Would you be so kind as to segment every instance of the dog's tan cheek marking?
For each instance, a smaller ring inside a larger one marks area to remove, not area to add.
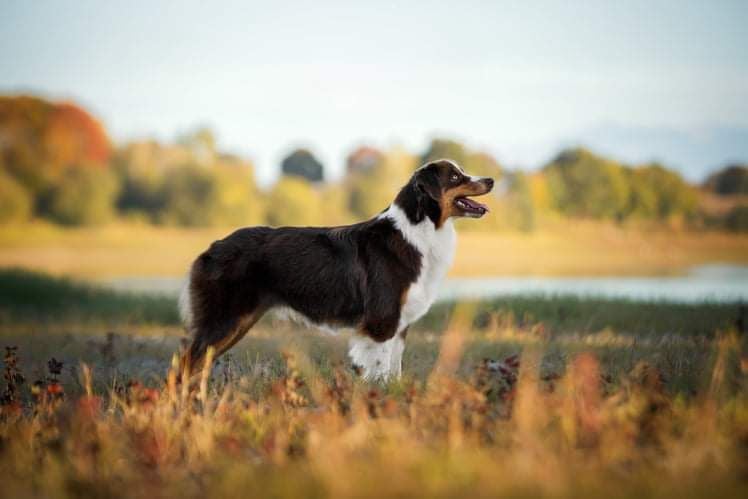
[[[443,192],[442,197],[442,214],[440,222],[437,229],[443,225],[449,217],[460,215],[460,211],[455,208],[454,201],[457,197],[464,196],[468,196],[476,193],[465,186],[470,184],[465,184]]]

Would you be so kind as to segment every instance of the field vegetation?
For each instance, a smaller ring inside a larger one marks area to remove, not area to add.
[[[508,169],[489,154],[447,138],[434,138],[425,150],[416,153],[395,147],[384,151],[365,145],[353,149],[347,156],[345,172],[340,179],[331,179],[323,164],[307,149],[292,150],[280,163],[280,180],[262,189],[255,181],[254,168],[250,160],[221,150],[214,134],[206,128],[191,129],[169,144],[150,139],[118,144],[111,142],[105,126],[84,109],[73,103],[58,103],[31,96],[0,96],[0,134],[4,137],[0,155],[0,225],[21,224],[40,219],[65,227],[106,225],[115,221],[128,220],[168,227],[213,227],[262,224],[337,225],[371,217],[385,208],[418,166],[437,158],[452,158],[472,174],[491,176],[499,182],[493,194],[483,197],[494,213],[479,224],[459,224],[462,230],[487,232],[508,231],[534,232],[553,220],[597,220],[612,224],[648,225],[743,232],[748,167],[736,163],[714,174],[702,185],[692,185],[674,170],[657,163],[629,165],[582,148],[563,150],[533,171]],[[727,209],[713,210],[702,204],[706,194],[721,200],[711,205],[728,205]]]
[[[439,303],[409,331],[403,379],[365,383],[348,363],[346,335],[325,335],[266,315],[234,349],[205,368],[191,383],[177,383],[176,358],[186,341],[173,296],[117,292],[101,284],[116,277],[182,277],[199,251],[240,225],[340,225],[370,217],[382,210],[418,165],[441,156],[454,159],[472,173],[497,178],[497,189],[484,199],[492,213],[479,221],[458,221],[459,246],[452,276],[535,275],[623,275],[676,274],[703,263],[748,261],[748,166],[733,164],[696,186],[663,164],[627,165],[582,148],[564,150],[533,171],[510,170],[490,155],[450,139],[435,138],[423,152],[362,146],[350,151],[343,177],[333,180],[310,150],[292,150],[280,165],[281,176],[272,186],[258,186],[250,160],[222,151],[210,129],[194,129],[168,143],[148,139],[115,145],[103,124],[78,105],[25,96],[0,96],[0,352],[3,356],[0,390],[0,498],[321,497],[747,497],[748,493],[748,311],[742,303],[676,303],[550,296],[515,296],[477,302]]]
[[[172,358],[183,338],[172,299],[116,293],[65,279],[15,270],[0,272],[0,341],[5,353],[0,418],[0,477],[3,497],[400,497],[404,496],[689,497],[744,497],[748,489],[748,353],[745,336],[746,310],[739,304],[675,304],[549,297],[516,297],[488,302],[438,305],[408,336],[403,380],[366,384],[346,365],[346,337],[324,335],[267,317],[237,347],[202,373],[191,389],[177,383]]]

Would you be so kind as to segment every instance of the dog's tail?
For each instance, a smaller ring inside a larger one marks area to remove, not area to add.
[[[193,312],[191,292],[191,272],[189,272],[181,288],[178,300],[178,308],[180,317],[188,332],[191,332],[191,327],[193,319]]]

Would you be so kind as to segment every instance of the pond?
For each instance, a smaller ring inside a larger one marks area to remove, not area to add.
[[[748,266],[719,264],[698,266],[679,276],[644,276],[638,277],[622,276],[592,277],[537,277],[525,276],[447,279],[440,292],[440,300],[482,299],[512,295],[573,295],[587,297],[625,298],[639,300],[656,300],[676,302],[693,302],[712,301],[717,302],[748,301]],[[181,288],[184,279],[171,277],[127,277],[105,281],[106,286],[119,290],[176,296]]]

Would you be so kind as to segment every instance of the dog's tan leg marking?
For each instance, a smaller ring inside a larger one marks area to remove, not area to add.
[[[254,312],[243,317],[236,326],[227,334],[214,343],[205,342],[201,342],[201,338],[197,337],[193,339],[192,343],[182,356],[180,364],[180,375],[187,369],[188,373],[188,377],[192,378],[202,370],[206,352],[208,347],[214,347],[214,359],[226,352],[245,336],[247,333],[265,313],[267,309],[262,309]]]

